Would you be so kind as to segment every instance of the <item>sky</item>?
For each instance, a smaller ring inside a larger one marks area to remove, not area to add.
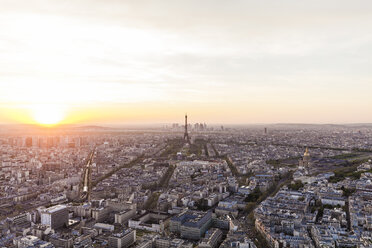
[[[43,124],[66,123],[103,124],[158,123],[182,122],[184,114],[188,113],[190,122],[232,124],[279,123],[372,123],[372,0],[314,0],[310,1],[288,0],[228,0],[77,0],[71,1],[43,0],[0,0],[0,123],[39,123]]]

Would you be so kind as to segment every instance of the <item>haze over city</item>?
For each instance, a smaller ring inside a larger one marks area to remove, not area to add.
[[[121,0],[0,0],[0,247],[15,248],[372,248],[372,0],[364,0]]]
[[[371,59],[372,53],[372,2],[339,0],[317,1],[240,1],[200,0],[180,1],[168,0],[156,1],[100,1],[96,0],[68,1],[12,1],[2,0],[0,10],[0,123],[53,124],[99,124],[162,123],[181,122],[183,114],[187,112],[194,122],[230,124],[277,123],[371,123],[372,91]]]

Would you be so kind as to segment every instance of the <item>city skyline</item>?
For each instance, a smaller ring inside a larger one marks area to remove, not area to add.
[[[40,0],[34,1],[1,1],[0,20],[0,124],[96,124],[103,125],[167,123],[181,122],[185,112],[189,113],[191,123],[200,122],[226,124],[289,123],[372,123],[370,91],[372,92],[371,72],[372,38],[369,31],[372,25],[372,3],[368,1],[315,1],[304,3],[293,1],[269,1],[264,3],[256,1],[232,1],[227,4],[223,1],[83,1],[67,3]]]
[[[47,0],[0,0],[0,247],[23,248],[273,248],[372,247],[372,70],[372,0],[315,0],[309,1],[287,0],[79,0],[69,1]]]

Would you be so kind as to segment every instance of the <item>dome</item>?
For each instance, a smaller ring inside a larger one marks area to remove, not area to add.
[[[308,150],[308,148],[306,148],[304,155],[305,156],[310,156],[310,154]]]

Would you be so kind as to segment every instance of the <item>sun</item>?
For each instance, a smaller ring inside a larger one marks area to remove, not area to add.
[[[64,118],[65,117],[65,113],[64,109],[58,106],[43,104],[43,105],[32,106],[32,112],[33,118],[38,124],[48,126],[59,124]]]

